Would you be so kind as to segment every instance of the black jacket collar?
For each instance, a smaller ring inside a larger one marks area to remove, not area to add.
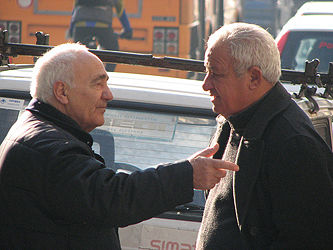
[[[290,103],[288,100],[292,99],[290,95],[280,82],[277,82],[271,90],[260,100],[249,108],[249,110],[246,110],[229,118],[233,125],[239,122],[243,130],[242,135],[246,138],[259,139],[262,137],[266,127],[275,116],[283,110],[287,108]],[[221,128],[228,120],[223,117],[220,114],[217,118],[217,121],[220,125]]]
[[[91,147],[93,142],[93,140],[90,134],[81,129],[81,127],[75,121],[52,106],[36,99],[32,99],[26,109],[27,110],[37,115],[42,117],[47,120],[51,122],[70,133],[81,141],[87,144]]]
[[[261,139],[266,128],[273,118],[279,113],[286,109],[290,105],[290,101],[291,97],[290,95],[280,82],[277,82],[274,87],[270,90],[256,110],[249,122],[246,130],[244,133],[244,138],[252,138]]]

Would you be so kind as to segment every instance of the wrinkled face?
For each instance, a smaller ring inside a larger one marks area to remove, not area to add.
[[[103,63],[95,56],[89,53],[84,53],[80,61],[75,65],[75,74],[74,87],[68,90],[67,96],[69,101],[65,108],[68,115],[78,123],[83,130],[89,132],[95,128],[104,124],[104,113],[107,106],[107,102],[113,99],[113,95],[107,85],[108,76],[105,70]]]
[[[238,77],[234,71],[232,65],[232,61],[228,53],[227,48],[223,47],[214,47],[206,49],[205,58],[205,64],[207,73],[203,83],[203,89],[209,92],[211,97],[211,101],[213,105],[213,111],[226,117],[228,117],[241,111],[248,105],[246,101],[248,93],[247,82],[250,78],[247,72],[240,77]]]

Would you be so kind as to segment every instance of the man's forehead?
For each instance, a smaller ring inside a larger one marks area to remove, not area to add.
[[[221,48],[209,48],[206,50],[204,62],[206,67],[210,67],[208,68],[214,67],[219,64],[224,62],[224,58],[221,56],[222,54]]]
[[[105,70],[103,63],[94,56],[90,56],[87,52],[87,54],[81,56],[82,61],[76,62],[75,63],[75,78],[78,80],[84,80],[87,82],[95,82],[104,79],[108,79],[108,76]]]
[[[206,68],[212,67],[211,66],[211,62],[212,50],[211,48],[207,48],[206,53],[205,51],[204,64]]]
[[[210,71],[217,73],[221,73],[225,72],[229,70],[232,64],[232,60],[228,53],[226,48],[221,46],[217,46],[219,47],[214,47],[206,51],[204,62],[204,64],[207,70]]]

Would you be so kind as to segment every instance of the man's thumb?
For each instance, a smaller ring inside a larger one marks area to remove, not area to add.
[[[190,158],[196,158],[200,156],[203,157],[208,157],[212,156],[217,152],[219,148],[219,144],[216,143],[214,146],[206,148],[198,152],[191,156],[193,157]]]

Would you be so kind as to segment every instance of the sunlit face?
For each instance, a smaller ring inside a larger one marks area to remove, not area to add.
[[[75,67],[75,86],[69,90],[67,94],[68,100],[68,104],[65,105],[66,113],[68,115],[78,123],[83,130],[89,132],[95,128],[104,124],[104,113],[107,106],[107,102],[113,99],[113,95],[107,85],[108,76],[106,72],[103,64],[97,57],[92,54],[87,52],[82,55],[82,57]]]
[[[205,64],[207,73],[203,83],[203,89],[209,92],[211,97],[211,101],[213,105],[213,111],[226,117],[228,117],[241,111],[248,105],[246,98],[248,94],[247,81],[250,79],[247,72],[240,77],[237,76],[233,69],[231,60],[227,50],[225,47],[214,47],[206,49],[205,58]]]

